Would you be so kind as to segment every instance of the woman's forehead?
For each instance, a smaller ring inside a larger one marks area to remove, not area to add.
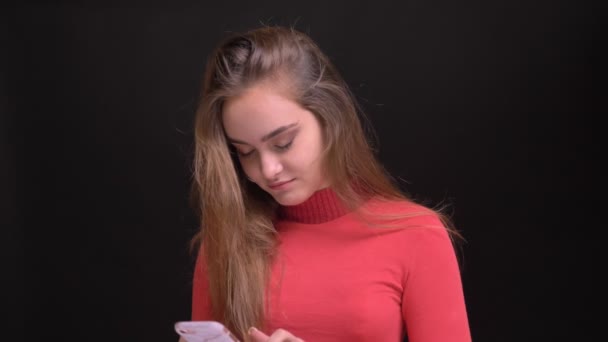
[[[256,87],[249,90],[239,96],[229,99],[224,105],[222,116],[224,128],[229,135],[247,135],[256,134],[262,136],[280,127],[290,125],[296,122],[306,122],[312,114],[295,102],[290,99],[271,89],[263,87]]]

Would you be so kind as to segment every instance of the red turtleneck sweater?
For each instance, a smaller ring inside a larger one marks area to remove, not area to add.
[[[379,226],[373,224],[375,220],[365,222],[354,212],[348,212],[329,188],[317,192],[303,204],[290,207],[281,207],[276,228],[279,233],[279,250],[273,266],[266,325],[262,330],[269,334],[280,327],[309,342],[366,341],[399,342],[406,333],[410,342],[458,342],[471,340],[458,264],[449,236],[437,216],[422,206],[408,202],[390,202],[373,199],[365,203],[362,208],[373,215],[394,214],[401,216],[388,222],[378,220]],[[212,320],[204,258],[198,257],[193,282],[192,320]]]

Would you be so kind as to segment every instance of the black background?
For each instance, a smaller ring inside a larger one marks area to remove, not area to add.
[[[187,201],[190,178],[193,115],[206,56],[226,32],[248,29],[261,23],[291,25],[310,34],[337,65],[372,121],[379,138],[379,157],[410,195],[429,204],[450,203],[454,221],[467,240],[462,249],[463,280],[473,338],[477,341],[524,341],[579,340],[589,335],[595,299],[591,287],[599,231],[592,194],[600,191],[595,162],[600,156],[596,117],[607,112],[599,105],[600,11],[573,1],[444,1],[221,2],[97,2],[24,3],[3,5],[0,127],[3,276],[3,306],[9,318],[2,335],[22,336],[17,340],[98,341],[176,341],[172,323],[189,318],[192,257],[187,244],[197,225]]]

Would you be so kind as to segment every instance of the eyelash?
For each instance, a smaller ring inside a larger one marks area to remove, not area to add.
[[[293,138],[291,141],[284,145],[280,145],[274,146],[281,151],[284,151],[290,148],[293,142]]]
[[[291,141],[284,145],[275,145],[275,147],[278,151],[282,152],[286,151],[290,148],[293,143],[293,138]],[[253,150],[247,153],[242,153],[237,150],[237,154],[238,153],[240,157],[245,158],[251,156],[255,150]]]

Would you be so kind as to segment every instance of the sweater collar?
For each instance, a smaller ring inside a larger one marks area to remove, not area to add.
[[[278,210],[278,216],[280,220],[293,221],[308,224],[317,224],[330,221],[342,216],[349,212],[348,208],[344,205],[337,195],[332,189],[328,187],[317,191],[307,200],[300,204],[292,206],[280,206]]]

